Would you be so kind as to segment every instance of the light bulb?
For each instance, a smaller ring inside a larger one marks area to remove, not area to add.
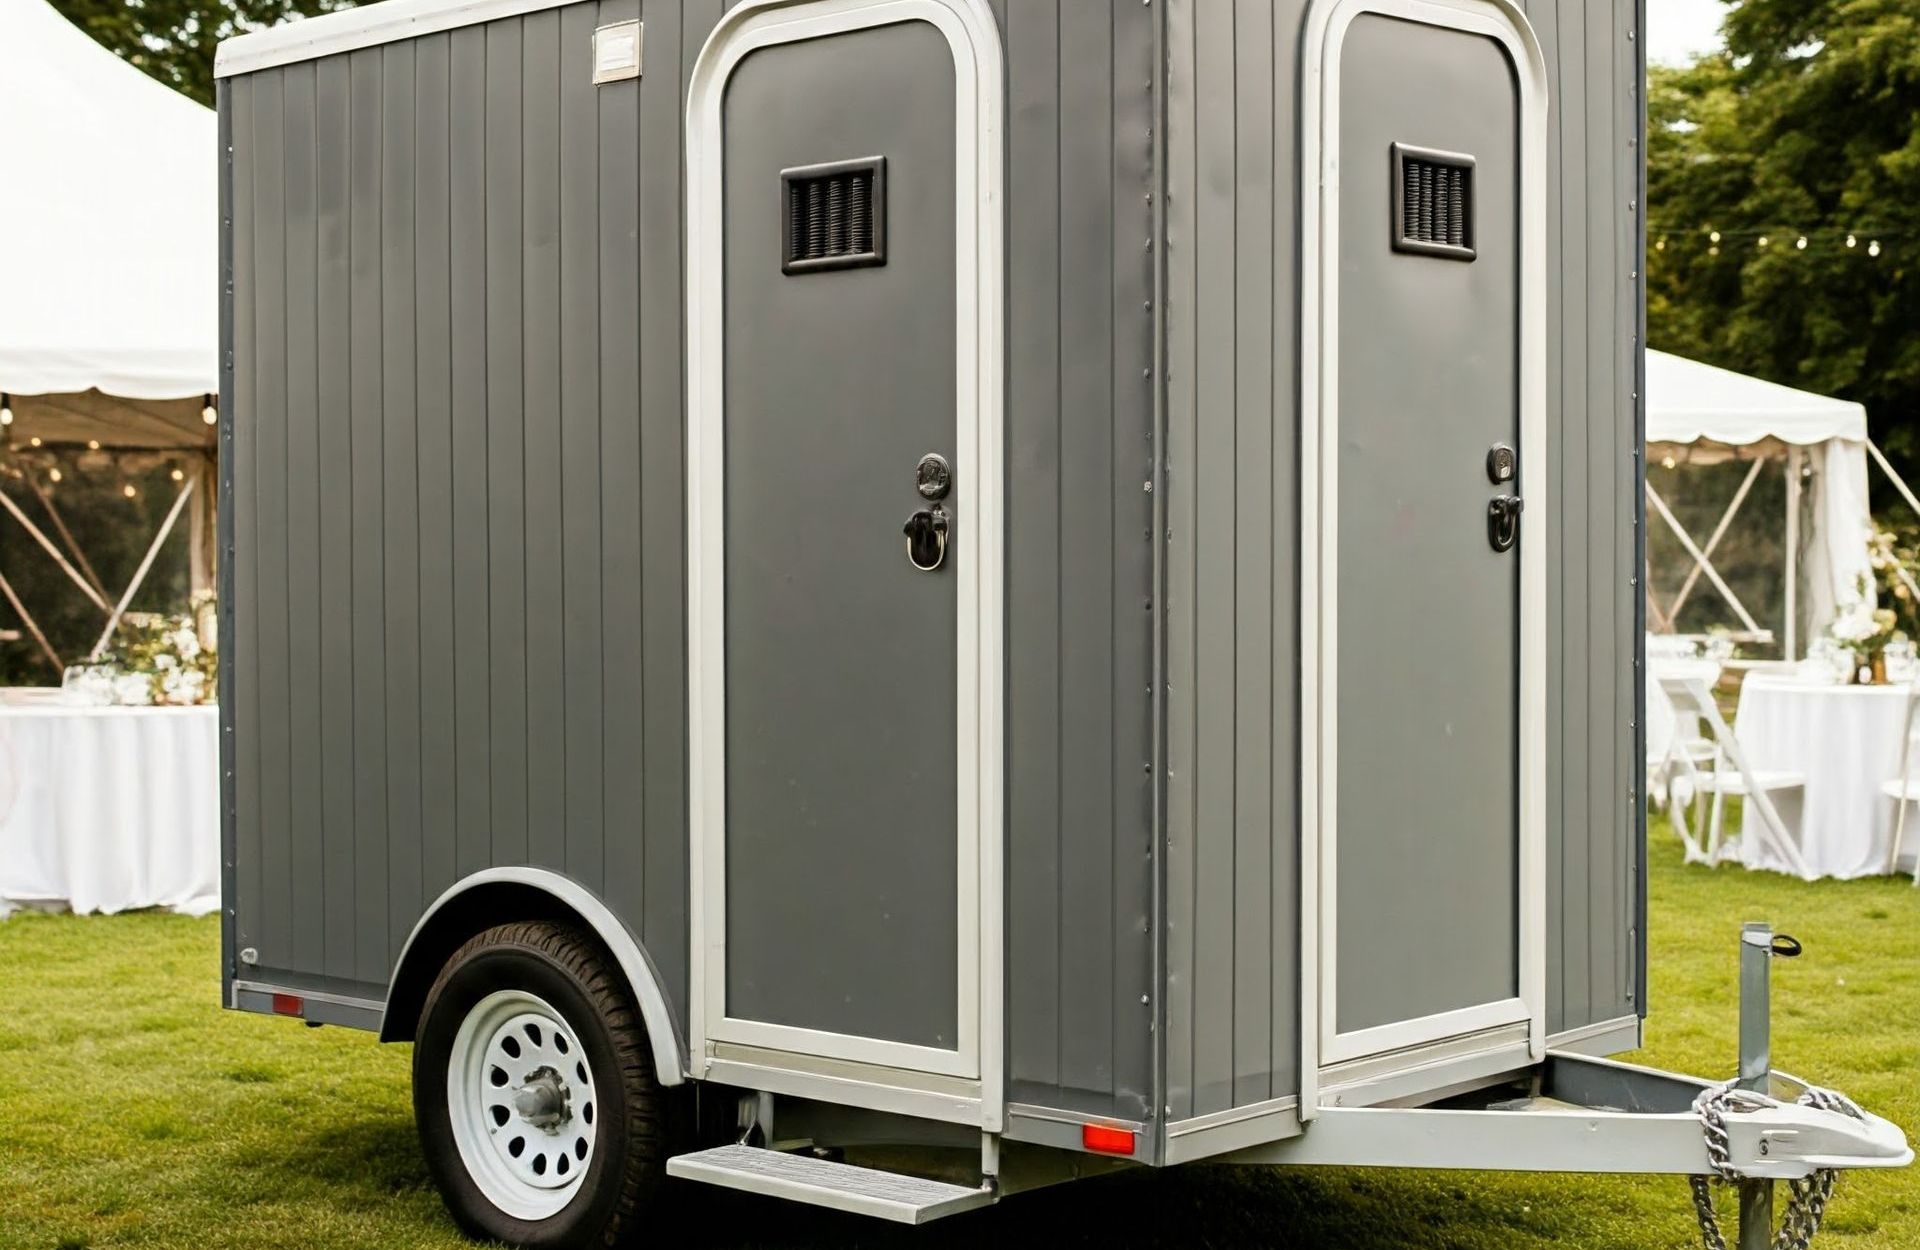
[[[1797,238],[1795,246],[1800,250],[1805,250],[1808,245],[1808,240],[1806,236],[1802,235]]]
[[[64,479],[61,470],[57,467],[49,469],[49,477],[50,481],[57,483]]]
[[[42,444],[42,439],[38,436],[34,436],[29,439],[31,447],[40,447]]]
[[[171,480],[178,482],[184,481],[185,474],[180,468],[175,468],[170,472]]]
[[[1769,246],[1770,241],[1769,237],[1765,235],[1761,235],[1758,240],[1758,246],[1763,249]]]
[[[218,420],[217,408],[212,402],[208,402],[202,409],[202,421],[209,426],[217,424]]]
[[[1857,237],[1850,232],[1846,237],[1845,243],[1848,248],[1854,248],[1857,244]]]
[[[136,487],[131,483],[127,483],[123,488],[123,493],[126,498],[131,499],[135,498],[137,495]]]
[[[0,427],[9,426],[13,423],[14,418],[9,399],[6,395],[0,393]]]
[[[1676,458],[1670,455],[1663,458],[1662,463],[1662,467],[1668,470],[1672,470],[1676,468],[1677,463]]]
[[[1719,255],[1720,251],[1718,245],[1712,245],[1709,249],[1709,255],[1714,256]]]
[[[1656,250],[1665,250],[1667,245],[1667,241],[1664,235],[1656,243]]]
[[[1716,244],[1720,242],[1722,237],[1720,232],[1716,230],[1709,231],[1710,242]]]
[[[1870,241],[1867,251],[1870,257],[1878,257],[1882,251],[1881,246],[1877,240]]]
[[[101,443],[97,440],[88,440],[88,446],[89,450],[98,451],[101,447]]]

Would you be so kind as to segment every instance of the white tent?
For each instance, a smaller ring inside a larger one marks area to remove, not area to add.
[[[218,387],[217,128],[214,114],[119,59],[40,0],[0,0],[0,277],[0,448],[16,476],[49,450],[66,445],[100,452],[194,452],[185,484],[154,547],[155,553],[197,486],[200,499],[193,514],[195,583],[210,580],[213,428],[211,397]],[[120,595],[101,585],[47,503],[58,543],[10,499],[0,494],[7,511],[113,621],[138,584]],[[0,592],[14,599],[0,569]]]
[[[1855,600],[1863,579],[1871,583],[1868,542],[1872,526],[1867,487],[1867,459],[1878,451],[1868,441],[1866,414],[1862,405],[1805,392],[1650,349],[1646,359],[1648,463],[1751,461],[1751,466],[1717,525],[1703,540],[1685,531],[1662,495],[1649,483],[1650,524],[1664,524],[1676,535],[1692,564],[1678,592],[1664,603],[1649,584],[1649,626],[1669,625],[1702,579],[1718,592],[1749,635],[1766,633],[1714,567],[1711,559],[1732,526],[1753,485],[1770,463],[1782,463],[1786,469],[1784,655],[1794,659],[1804,639],[1824,631],[1841,605]]]
[[[100,413],[117,439],[144,429],[150,446],[181,438],[152,423],[148,401],[192,400],[184,432],[194,446],[210,442],[200,420],[203,395],[217,389],[217,134],[215,114],[120,60],[40,0],[0,0],[0,176],[8,190],[0,200],[0,389],[16,396],[102,394],[124,402]],[[35,405],[16,399],[13,409],[21,426],[33,419]]]

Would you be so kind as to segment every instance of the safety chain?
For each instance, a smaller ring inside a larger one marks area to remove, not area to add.
[[[1734,1081],[1704,1089],[1692,1106],[1702,1123],[1711,1174],[1689,1177],[1692,1199],[1705,1250],[1728,1250],[1716,1215],[1711,1185],[1736,1183],[1743,1178],[1733,1165],[1726,1115],[1755,1111],[1778,1104],[1771,1096],[1740,1088]],[[1832,1169],[1820,1169],[1803,1178],[1788,1180],[1789,1197],[1782,1223],[1772,1243],[1773,1250],[1806,1250],[1819,1231],[1839,1173]],[[1842,1093],[1807,1085],[1797,1103],[1863,1120],[1863,1111]]]

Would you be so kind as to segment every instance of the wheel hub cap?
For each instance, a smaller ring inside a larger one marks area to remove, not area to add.
[[[473,1008],[457,1033],[448,1074],[450,1122],[468,1173],[489,1200],[506,1213],[522,1219],[542,1219],[568,1204],[591,1164],[596,1141],[596,1097],[587,1056],[570,1024],[547,1002],[522,990],[491,993]]]

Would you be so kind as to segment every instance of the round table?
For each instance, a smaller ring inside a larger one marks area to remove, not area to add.
[[[1887,873],[1896,814],[1894,801],[1881,793],[1882,784],[1897,777],[1911,687],[1825,684],[1791,676],[1753,674],[1742,685],[1735,722],[1737,739],[1754,770],[1786,769],[1802,773],[1806,780],[1799,842],[1810,876],[1850,878]],[[1902,858],[1905,871],[1912,867],[1914,850],[1920,843],[1920,810],[1909,812]],[[1757,839],[1741,839],[1742,858],[1750,867],[1783,868],[1768,857]]]
[[[199,915],[219,907],[220,859],[218,715],[216,707],[77,707],[17,691],[0,693],[0,915],[12,905],[64,906],[79,914],[161,906]]]

